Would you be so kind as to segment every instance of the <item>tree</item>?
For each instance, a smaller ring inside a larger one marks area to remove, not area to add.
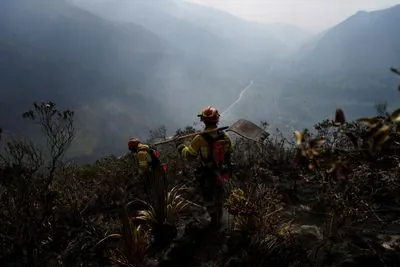
[[[29,266],[42,266],[43,260],[41,256],[45,249],[44,241],[52,240],[52,228],[55,223],[56,218],[54,209],[57,192],[51,189],[51,185],[55,177],[55,173],[66,151],[75,137],[74,112],[67,110],[59,110],[54,103],[50,102],[33,103],[34,109],[24,112],[23,117],[32,121],[38,125],[45,138],[47,149],[37,146],[34,141],[27,138],[18,138],[11,135],[1,136],[0,141],[0,188],[4,188],[5,192],[0,199],[0,221],[4,222],[3,228],[0,232],[0,242],[5,250],[0,252],[0,259],[4,254],[12,258],[7,260],[11,262],[19,258]]]
[[[32,121],[38,125],[45,136],[48,150],[47,155],[49,158],[47,166],[48,170],[47,179],[48,186],[52,182],[57,165],[61,162],[66,151],[70,146],[75,136],[76,132],[74,125],[74,112],[69,110],[61,110],[57,109],[56,104],[52,102],[42,102],[40,103],[34,102],[34,109],[28,111],[23,114],[23,117]]]

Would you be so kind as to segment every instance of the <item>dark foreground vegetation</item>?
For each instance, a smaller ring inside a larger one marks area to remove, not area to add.
[[[139,178],[134,156],[108,157],[89,165],[79,165],[63,162],[64,153],[73,140],[75,133],[73,112],[58,110],[54,103],[37,103],[24,117],[38,124],[45,138],[44,146],[37,146],[32,141],[3,134],[0,141],[0,266],[400,266],[400,144],[400,109],[389,114],[382,107],[376,117],[347,122],[341,108],[336,111],[335,119],[322,121],[311,131],[295,132],[296,142],[292,143],[275,132],[261,145],[240,139],[236,142],[234,158],[235,176],[227,187],[226,213],[223,229],[217,233],[208,232],[204,227],[208,220],[200,199],[194,189],[193,166],[184,163],[178,158],[173,145],[161,147],[163,160],[168,163],[168,188],[159,188],[159,194],[165,193],[165,198],[152,206],[145,202],[150,200],[144,193],[143,182]],[[160,138],[162,131],[151,133]],[[193,130],[188,128],[178,133]]]

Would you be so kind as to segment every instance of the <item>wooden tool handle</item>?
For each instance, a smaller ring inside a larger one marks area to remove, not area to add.
[[[199,134],[208,133],[218,131],[225,130],[229,128],[229,126],[224,126],[226,127],[222,127],[214,129],[201,132],[192,133],[182,136],[172,139],[163,141],[153,144],[153,146],[155,146],[172,142],[177,141],[191,137],[193,137]]]

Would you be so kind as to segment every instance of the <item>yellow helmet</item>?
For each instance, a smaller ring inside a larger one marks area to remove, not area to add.
[[[204,108],[198,116],[202,122],[207,123],[218,123],[220,115],[217,109],[211,106],[206,106],[208,107]]]

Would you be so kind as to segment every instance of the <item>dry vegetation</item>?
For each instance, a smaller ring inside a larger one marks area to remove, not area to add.
[[[168,188],[161,183],[154,202],[144,194],[144,183],[140,180],[133,156],[104,158],[90,165],[63,164],[63,155],[75,136],[73,112],[58,110],[55,104],[34,104],[34,109],[23,116],[39,125],[48,146],[38,147],[31,140],[17,138],[3,134],[1,139],[0,170],[0,266],[400,266],[400,243],[396,239],[400,234],[400,126],[400,109],[390,114],[381,110],[379,116],[346,122],[343,110],[337,109],[334,119],[318,123],[312,131],[296,131],[293,144],[277,133],[271,134],[263,144],[255,144],[242,139],[236,142],[234,158],[235,178],[226,186],[230,193],[224,205],[227,213],[225,220],[226,227],[218,233],[208,233],[203,226],[208,222],[201,200],[191,188],[194,179],[191,167],[180,161],[174,147],[166,145],[161,148],[163,160],[168,163]],[[165,129],[152,133],[153,137],[165,136]],[[176,134],[194,131],[189,127]]]

